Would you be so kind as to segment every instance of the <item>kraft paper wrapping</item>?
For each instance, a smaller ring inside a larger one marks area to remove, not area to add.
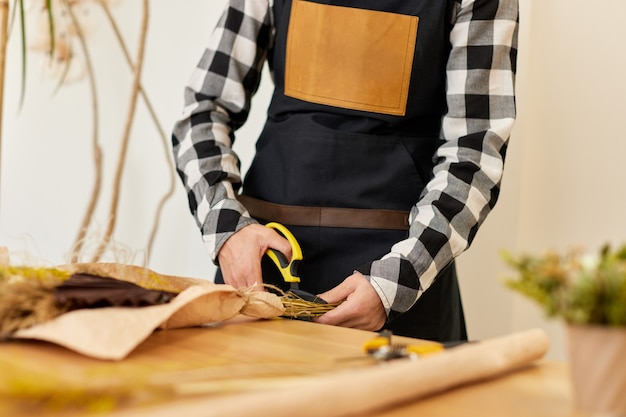
[[[217,284],[204,280],[158,274],[146,268],[129,265],[101,263],[102,264],[76,264],[59,267],[74,273],[85,273],[129,281],[146,288],[177,292],[177,296],[169,303],[145,307],[110,307],[70,311],[44,323],[20,330],[13,334],[14,338],[35,339],[51,342],[68,348],[84,355],[100,359],[119,360],[124,358],[156,329],[167,329],[198,326],[230,320],[241,314],[255,318],[271,318],[279,316],[284,312],[284,308],[278,296],[264,292],[243,292],[227,285]]]
[[[115,413],[116,417],[148,415],[152,417],[168,417],[178,412],[187,417],[200,416],[209,417],[265,415],[275,417],[320,417],[334,417],[368,415],[377,410],[387,409],[462,385],[496,377],[528,365],[544,356],[549,346],[548,338],[542,330],[534,329],[476,343],[468,344],[416,360],[398,360],[371,367],[306,378],[298,378],[277,387],[270,384],[268,388],[215,398],[185,399],[182,403],[163,404],[153,407],[144,407],[127,412]]]

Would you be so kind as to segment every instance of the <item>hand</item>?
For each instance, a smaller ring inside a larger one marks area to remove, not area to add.
[[[361,273],[357,272],[347,278],[340,284],[334,288],[318,296],[329,303],[333,303],[343,301],[339,306],[319,317],[312,319],[318,323],[327,324],[373,331],[381,330],[386,321],[386,314],[381,300],[374,288]]]
[[[224,282],[236,288],[253,288],[259,291],[263,291],[262,281],[261,260],[268,248],[278,250],[290,259],[292,254],[289,242],[282,236],[274,230],[258,224],[252,224],[242,228],[227,239],[218,254],[219,264],[224,278]]]

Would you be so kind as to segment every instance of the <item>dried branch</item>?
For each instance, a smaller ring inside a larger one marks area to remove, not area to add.
[[[140,81],[143,64],[149,17],[149,0],[143,0],[143,4],[142,23],[140,33],[140,39],[138,49],[129,109],[123,135],[115,177],[111,202],[105,234],[92,259],[92,262],[97,262],[101,257],[109,243],[113,234],[115,228],[121,185],[121,181],[124,168],[131,130],[135,114],[137,102],[140,90]]]
[[[8,35],[8,25],[9,5],[8,0],[0,0],[0,168],[2,165],[2,139],[3,113],[4,91],[5,66],[6,60],[6,47]],[[2,177],[0,174],[0,186]]]
[[[164,129],[161,125],[154,109],[142,85],[140,83],[139,90],[151,118],[159,134],[166,158],[169,167],[170,177],[170,184],[168,189],[161,199],[157,207],[155,217],[146,252],[146,263],[149,263],[149,259],[160,222],[161,214],[165,204],[173,195],[175,190],[175,182],[173,161],[170,157],[168,139]],[[126,61],[133,72],[135,68],[126,44],[122,36],[116,21],[111,12],[106,0],[97,0],[108,19],[113,31],[125,57]]]
[[[99,108],[96,87],[95,75],[89,52],[84,35],[77,18],[72,8],[72,4],[67,0],[63,0],[74,27],[75,26],[79,41],[84,54],[89,83],[91,91],[93,120],[92,133],[92,140],[95,174],[94,183],[88,207],[85,213],[77,236],[74,243],[71,255],[71,262],[77,262],[83,246],[101,192],[102,176],[103,169],[102,162],[102,151],[99,142]]]

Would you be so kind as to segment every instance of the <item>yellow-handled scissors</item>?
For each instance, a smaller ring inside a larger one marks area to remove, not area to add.
[[[274,229],[281,233],[289,242],[292,250],[291,260],[289,261],[283,253],[273,249],[268,249],[266,252],[267,254],[277,266],[285,282],[294,284],[298,284],[300,281],[297,271],[298,264],[303,258],[301,247],[294,236],[286,227],[279,223],[275,222],[266,223],[266,227]]]
[[[392,343],[392,332],[389,330],[383,330],[375,337],[367,341],[363,344],[363,349],[365,353],[378,360],[385,361],[393,359],[415,356],[424,356],[441,352],[445,349],[443,344],[437,343],[432,343],[416,345],[406,344],[400,344]]]
[[[398,358],[411,357],[417,356],[422,357],[442,352],[446,349],[452,348],[459,345],[467,343],[472,343],[471,341],[463,340],[443,342],[431,342],[419,344],[392,343],[392,332],[389,330],[383,330],[375,337],[366,341],[363,345],[364,352],[378,360],[384,361]]]
[[[305,300],[322,304],[326,304],[326,301],[308,292],[299,289],[300,278],[297,271],[299,263],[303,258],[301,247],[291,232],[282,224],[275,222],[266,223],[266,227],[274,229],[287,239],[290,244],[292,252],[291,260],[288,260],[284,254],[274,249],[268,249],[266,253],[278,268],[285,282],[290,283],[290,291]]]

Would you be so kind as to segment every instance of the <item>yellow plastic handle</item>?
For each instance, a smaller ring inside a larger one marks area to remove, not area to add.
[[[424,356],[441,352],[445,350],[445,346],[440,343],[427,343],[416,345],[399,343],[399,344],[392,343],[392,333],[388,330],[383,330],[375,337],[366,341],[363,345],[363,349],[365,353],[376,355],[380,353],[399,353],[403,356],[410,354],[415,354],[420,356]],[[389,358],[397,357],[399,356],[392,356]]]
[[[291,261],[288,261],[285,255],[280,252],[273,249],[268,249],[266,253],[276,265],[281,273],[285,282],[294,283],[299,283],[300,279],[297,274],[297,265],[303,258],[301,249],[296,239],[290,231],[282,224],[274,222],[267,223],[266,227],[274,229],[281,233],[290,243],[292,251]]]
[[[429,355],[441,352],[446,348],[441,344],[426,344],[422,345],[410,345],[406,346],[406,351],[410,353],[419,354],[417,355],[424,356]]]
[[[384,347],[390,347],[390,340],[387,338],[382,336],[378,336],[374,338],[367,341],[363,344],[363,351],[369,354],[373,353],[379,350]]]

